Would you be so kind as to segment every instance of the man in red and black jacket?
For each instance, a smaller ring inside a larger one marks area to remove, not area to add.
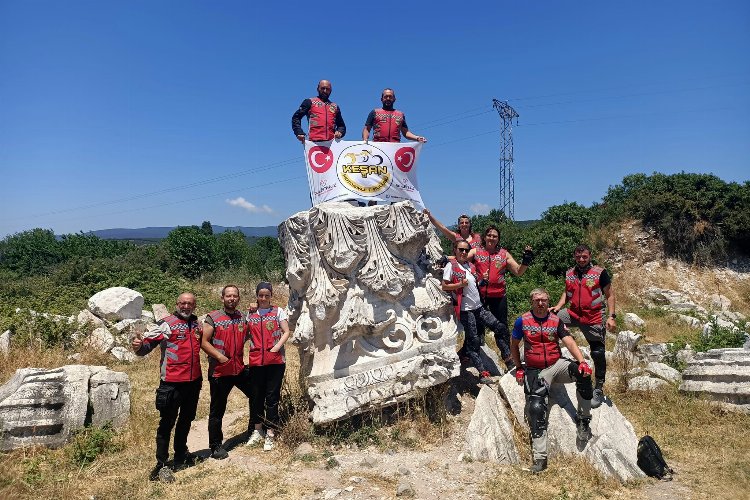
[[[409,131],[405,116],[403,112],[394,108],[396,97],[393,89],[387,88],[382,91],[381,96],[382,108],[372,110],[368,116],[362,134],[362,139],[366,142],[369,140],[370,130],[374,128],[373,139],[374,142],[400,142],[401,134],[408,140],[423,142],[428,142],[425,137],[416,135]]]
[[[212,451],[212,459],[226,459],[229,455],[223,446],[222,420],[226,410],[228,397],[233,387],[237,387],[250,399],[249,370],[243,361],[244,345],[248,335],[247,323],[242,313],[237,310],[240,300],[240,293],[237,285],[227,285],[222,290],[221,294],[223,309],[210,312],[204,321],[201,347],[208,356],[209,364],[209,382],[211,399],[208,422],[209,446]]]
[[[150,475],[150,480],[157,480],[160,470],[165,467],[168,459],[170,434],[174,426],[174,469],[179,470],[195,464],[196,456],[188,451],[187,438],[192,421],[195,417],[202,381],[201,365],[199,357],[202,331],[197,318],[193,313],[196,306],[195,296],[191,293],[184,293],[179,296],[176,304],[177,310],[171,315],[164,318],[146,332],[145,337],[139,332],[131,342],[132,349],[138,356],[145,356],[157,346],[161,348],[161,380],[156,392],[156,408],[160,413],[160,419],[156,434],[156,457],[157,463]]]
[[[590,431],[592,387],[590,375],[592,370],[585,361],[579,348],[563,322],[554,314],[549,311],[549,294],[544,288],[537,288],[530,292],[531,309],[516,320],[511,339],[511,354],[516,365],[516,379],[519,384],[523,384],[526,402],[525,411],[532,439],[533,463],[531,471],[537,474],[547,468],[547,444],[548,400],[549,388],[554,383],[576,383],[577,409],[576,421],[577,433],[577,444],[584,446],[592,436]],[[562,342],[576,361],[563,357],[559,343]],[[525,368],[521,366],[519,344],[524,341]]]
[[[606,374],[606,352],[605,347],[606,331],[614,332],[616,325],[615,298],[611,286],[611,279],[606,269],[591,263],[591,250],[586,244],[580,244],[574,251],[575,266],[566,271],[565,289],[558,302],[551,310],[568,326],[578,327],[589,344],[594,365],[594,372],[596,381],[591,408],[597,408],[606,400],[603,391]],[[567,309],[562,309],[567,302],[571,303]]]
[[[310,141],[320,142],[343,138],[346,132],[346,127],[339,106],[328,99],[333,89],[329,80],[321,80],[317,86],[318,96],[303,100],[299,108],[292,116],[292,130],[299,141],[304,144],[306,137],[301,125],[302,118],[307,116],[309,125],[309,133],[307,137]]]

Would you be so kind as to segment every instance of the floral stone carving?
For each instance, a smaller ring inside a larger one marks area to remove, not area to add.
[[[293,341],[301,347],[301,373],[314,406],[312,416],[315,423],[325,423],[421,395],[430,387],[444,382],[459,374],[459,361],[455,351],[457,331],[450,298],[442,291],[432,263],[441,256],[441,249],[427,217],[409,202],[365,207],[336,202],[320,204],[306,212],[297,213],[279,226],[279,238],[286,256],[286,276],[290,286],[289,308],[290,325],[294,330]]]

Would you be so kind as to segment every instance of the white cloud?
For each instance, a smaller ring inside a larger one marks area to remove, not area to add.
[[[488,204],[480,203],[475,203],[470,206],[471,211],[475,214],[478,215],[483,215],[488,213],[492,209],[491,208]]]
[[[263,213],[272,214],[273,210],[269,206],[265,205],[259,207],[241,197],[238,197],[234,199],[229,199],[225,200],[229,205],[237,207],[243,208],[249,212],[254,213]]]

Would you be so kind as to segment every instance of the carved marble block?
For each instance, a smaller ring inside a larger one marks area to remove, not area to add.
[[[313,404],[313,422],[324,423],[422,395],[429,388],[458,375],[460,364],[455,350],[457,331],[449,296],[442,292],[439,279],[432,274],[432,264],[441,254],[439,243],[425,215],[408,201],[389,205],[354,207],[347,203],[325,203],[291,217],[279,226],[279,238],[286,256],[286,276],[290,286],[289,308],[290,327],[294,329],[293,341],[301,346],[302,372]]]

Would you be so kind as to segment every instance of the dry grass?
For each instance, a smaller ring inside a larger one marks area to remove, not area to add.
[[[612,396],[619,408],[632,422],[638,435],[651,434],[660,446],[668,463],[677,470],[679,480],[691,488],[694,498],[747,498],[750,491],[750,447],[746,434],[750,426],[750,415],[730,412],[717,405],[679,394],[676,389],[671,388],[654,393],[626,393]]]
[[[482,493],[493,499],[510,498],[521,500],[536,500],[544,498],[557,499],[638,498],[639,494],[636,490],[637,483],[622,485],[617,480],[604,478],[589,462],[582,458],[565,456],[550,459],[547,470],[539,476],[530,477],[530,473],[517,467],[505,467],[495,466],[496,472],[493,478],[485,483],[481,489]]]

